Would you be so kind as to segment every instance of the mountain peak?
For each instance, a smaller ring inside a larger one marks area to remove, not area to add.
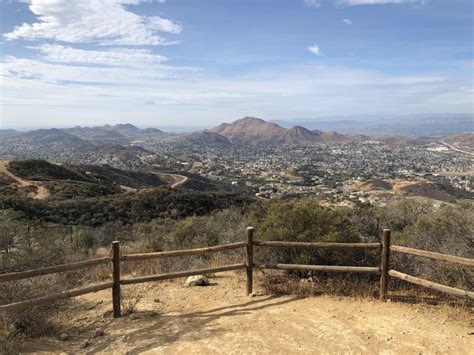
[[[126,124],[117,124],[113,126],[113,128],[120,129],[135,130],[139,130],[139,128],[135,126],[134,125],[129,123],[124,123]]]
[[[258,123],[263,124],[268,123],[264,120],[259,118],[248,116],[247,116],[233,122],[232,124],[250,123]]]

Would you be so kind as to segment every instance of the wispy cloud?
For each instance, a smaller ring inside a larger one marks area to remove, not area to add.
[[[314,54],[318,56],[322,56],[321,55],[320,47],[317,45],[312,45],[314,46],[309,46],[307,47],[308,51],[309,51]]]
[[[343,5],[349,6],[370,5],[396,4],[418,4],[422,5],[426,3],[428,0],[339,0],[339,3]]]
[[[304,5],[308,7],[317,8],[321,6],[321,0],[303,0]]]
[[[140,16],[126,9],[125,5],[138,5],[141,0],[83,0],[79,1],[59,0],[52,1],[42,0],[31,0],[29,8],[37,16],[39,21],[31,24],[25,23],[17,27],[11,32],[3,35],[9,41],[21,39],[30,40],[51,39],[71,43],[94,43],[104,45],[152,45],[169,44],[167,40],[161,37],[157,32],[180,33],[182,29],[180,25],[158,16]]]
[[[30,48],[38,50],[42,55],[45,60],[54,62],[91,64],[110,65],[145,66],[145,65],[161,63],[166,61],[166,57],[160,55],[154,54],[148,49],[139,49],[115,48],[104,50],[86,50],[74,48],[67,46],[46,44]]]
[[[343,19],[343,23],[347,25],[352,25],[353,24],[352,20],[348,19]]]

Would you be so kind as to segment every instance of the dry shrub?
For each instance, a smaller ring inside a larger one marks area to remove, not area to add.
[[[17,332],[29,336],[41,336],[51,334],[55,332],[54,324],[50,321],[50,316],[56,311],[61,302],[56,302],[48,305],[25,308],[17,311],[7,312],[3,315],[2,321]],[[0,304],[6,304],[41,297],[50,294],[61,291],[63,286],[59,281],[58,275],[53,274],[41,277],[15,281],[0,284]]]
[[[140,301],[150,293],[156,290],[158,286],[155,282],[152,284],[137,285],[130,287],[122,288],[121,293],[121,309],[123,315],[128,315],[134,312],[136,308]]]
[[[371,275],[338,274],[338,275],[325,273],[309,274],[303,278],[294,275],[283,273],[273,272],[271,273],[264,273],[262,285],[263,289],[266,293],[279,294],[295,294],[301,296],[312,296],[324,294],[338,296],[361,297],[375,297],[378,293],[378,278]]]
[[[19,353],[19,348],[22,337],[14,327],[10,325],[8,321],[4,315],[0,315],[0,354],[11,355]]]

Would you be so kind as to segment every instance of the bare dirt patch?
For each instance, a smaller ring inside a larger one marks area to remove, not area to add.
[[[185,288],[182,279],[170,282],[162,282],[150,292],[145,293],[145,285],[123,287],[144,287],[144,294],[135,312],[130,315],[114,320],[110,318],[111,301],[109,291],[78,297],[66,307],[57,317],[69,339],[64,341],[49,337],[26,340],[22,348],[22,352],[113,353],[170,353],[174,354],[205,353],[219,353],[238,354],[242,353],[275,354],[310,353],[391,353],[410,354],[429,353],[470,354],[474,346],[474,330],[469,323],[469,315],[446,306],[435,306],[398,303],[382,303],[372,299],[339,298],[328,296],[305,297],[264,295],[258,288],[256,297],[246,297],[243,273],[227,273],[210,278],[211,286]],[[94,337],[93,332],[98,327],[104,330],[104,336]]]

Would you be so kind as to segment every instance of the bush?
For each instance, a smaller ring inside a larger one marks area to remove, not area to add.
[[[319,205],[317,201],[307,200],[282,203],[276,202],[270,203],[265,215],[257,226],[255,238],[259,240],[268,240],[302,242],[339,242],[344,243],[361,241],[360,235],[343,210]],[[360,255],[356,252],[350,251],[318,251],[284,248],[258,248],[256,254],[257,262],[274,263],[345,265],[354,265],[359,264]]]

